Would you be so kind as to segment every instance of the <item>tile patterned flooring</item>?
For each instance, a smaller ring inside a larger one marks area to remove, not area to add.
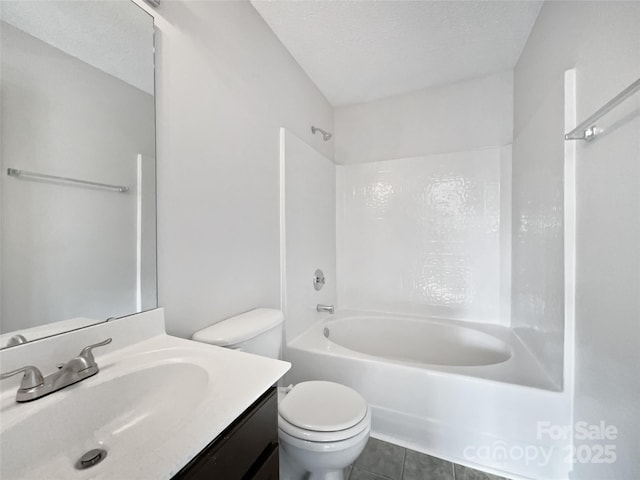
[[[363,452],[353,465],[347,468],[345,478],[349,480],[506,480],[500,477],[469,468],[376,439],[370,438]]]

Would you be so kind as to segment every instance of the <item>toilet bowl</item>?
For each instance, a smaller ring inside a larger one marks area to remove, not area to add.
[[[290,461],[310,473],[308,479],[319,480],[344,480],[343,472],[346,467],[355,461],[364,448],[369,436],[371,424],[371,412],[365,400],[351,388],[333,382],[319,381],[310,381],[297,384],[279,404],[279,414],[278,423],[280,444]]]
[[[344,470],[356,460],[365,447],[369,437],[370,427],[368,427],[356,436],[346,441],[332,442],[313,442],[292,437],[280,430],[279,437],[281,449],[288,459],[302,470],[309,473],[302,478],[310,480],[344,480]]]
[[[344,469],[358,458],[367,443],[371,426],[371,412],[364,398],[354,390],[338,383],[323,381],[309,381],[297,384],[279,399],[278,414],[278,432],[282,454],[286,460],[281,466],[281,478],[320,480],[344,480]],[[197,332],[192,336],[193,340],[274,358],[278,358],[281,348],[283,315],[281,311],[270,309],[256,309],[218,323]]]

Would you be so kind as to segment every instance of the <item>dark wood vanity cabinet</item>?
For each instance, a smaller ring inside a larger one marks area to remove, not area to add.
[[[279,480],[279,461],[277,419],[277,396],[275,388],[271,388],[256,401],[239,417],[183,468],[172,480]]]

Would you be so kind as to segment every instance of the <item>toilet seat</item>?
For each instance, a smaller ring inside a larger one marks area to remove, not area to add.
[[[289,435],[306,441],[325,442],[333,442],[347,439],[358,435],[370,426],[370,411],[364,398],[351,388],[333,382],[321,381],[301,382],[295,386],[280,403],[278,424],[280,429]]]
[[[340,440],[332,441],[319,441],[307,439],[303,439],[289,434],[281,429],[279,431],[279,440],[284,449],[287,450],[287,445],[291,445],[295,447],[306,451],[327,454],[327,453],[343,451],[350,448],[359,443],[368,438],[370,433],[370,425],[365,423],[365,428],[359,433],[352,437]]]
[[[286,421],[283,417],[279,415],[278,420],[278,428],[283,432],[290,436],[301,440],[320,443],[335,442],[343,441],[354,437],[369,429],[371,422],[371,413],[368,409],[364,418],[355,425],[349,428],[332,432],[321,432],[300,428]]]

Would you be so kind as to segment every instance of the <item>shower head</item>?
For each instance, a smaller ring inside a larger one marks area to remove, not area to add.
[[[324,141],[328,141],[332,136],[332,134],[324,130],[314,126],[312,126],[311,129],[312,134],[316,134],[314,133],[319,132],[322,134],[323,138]]]

